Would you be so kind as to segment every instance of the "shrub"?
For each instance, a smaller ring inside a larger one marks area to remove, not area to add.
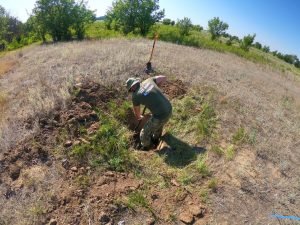
[[[263,46],[262,51],[266,52],[267,53],[271,52],[270,51],[270,47],[268,46]]]
[[[261,49],[262,47],[262,46],[259,42],[255,42],[254,47],[258,49]]]
[[[165,18],[164,20],[163,18],[162,24],[167,25],[171,25],[172,20],[167,18]]]
[[[208,21],[208,25],[209,31],[211,35],[211,39],[214,40],[222,35],[226,33],[226,31],[228,28],[229,27],[228,24],[220,20],[219,17],[214,17],[214,18]]]
[[[149,38],[153,38],[156,32],[157,33],[159,34],[159,39],[165,41],[180,44],[182,43],[182,37],[180,34],[179,27],[175,26],[165,25],[156,25],[152,27],[148,35]]]
[[[199,32],[203,30],[203,27],[199,25],[194,25],[193,24],[192,29]]]
[[[245,36],[240,44],[240,46],[243,50],[248,51],[249,51],[249,49],[253,42],[255,38],[256,34],[250,35],[250,34],[246,36]]]
[[[190,18],[185,17],[181,20],[178,20],[177,24],[175,24],[179,27],[179,31],[181,36],[185,36],[188,35],[193,26],[193,25]]]

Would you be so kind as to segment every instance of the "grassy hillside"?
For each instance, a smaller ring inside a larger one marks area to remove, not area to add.
[[[210,38],[210,34],[206,31],[200,31],[192,30],[189,35],[185,36],[180,35],[179,27],[168,25],[158,24],[153,26],[147,36],[148,38],[153,39],[155,33],[159,34],[159,38],[160,40],[174,43],[184,45],[208,49],[217,51],[222,52],[229,52],[252,61],[258,63],[270,66],[283,72],[292,72],[300,76],[300,69],[274,56],[270,53],[263,52],[263,51],[253,47],[250,48],[250,51],[246,51],[240,48],[239,43],[233,40],[229,46],[226,42],[230,39],[222,37],[219,39],[221,40],[213,41]],[[98,39],[120,37],[124,36],[123,34],[117,31],[110,30],[106,29],[104,21],[98,21],[88,26],[87,31],[87,37],[93,39]],[[126,36],[128,38],[139,37],[132,33]]]
[[[166,75],[169,82],[162,88],[171,101],[174,109],[172,118],[166,127],[162,143],[158,149],[147,152],[138,151],[135,147],[136,135],[134,134],[130,101],[123,86],[125,80],[131,76],[146,77],[143,71],[153,42],[145,39],[115,39],[111,40],[87,41],[32,47],[0,57],[0,64],[9,67],[0,74],[0,110],[1,114],[0,133],[0,193],[0,204],[5,206],[0,209],[0,224],[45,224],[55,221],[59,224],[94,224],[123,221],[127,224],[222,224],[243,224],[277,224],[277,220],[269,216],[274,213],[286,215],[299,215],[299,187],[300,91],[299,77],[288,71],[284,73],[250,61],[235,55],[158,41],[153,60],[156,73]]]

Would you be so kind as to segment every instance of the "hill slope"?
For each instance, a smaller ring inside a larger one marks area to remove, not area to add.
[[[236,56],[161,42],[157,43],[153,63],[158,74],[166,75],[171,82],[164,89],[172,100],[174,115],[166,129],[162,150],[147,152],[136,151],[130,141],[124,145],[129,151],[131,161],[121,164],[110,159],[95,165],[94,155],[84,155],[80,159],[77,154],[84,146],[96,152],[96,146],[110,141],[94,139],[92,127],[102,135],[101,126],[125,127],[113,135],[119,138],[132,136],[132,132],[113,104],[121,105],[127,113],[126,92],[122,85],[129,76],[145,76],[143,71],[152,43],[142,39],[128,40],[117,39],[102,41],[78,42],[44,46],[33,46],[20,53],[12,53],[0,58],[0,65],[11,65],[0,76],[1,147],[0,160],[1,175],[0,179],[1,205],[7,205],[0,212],[3,223],[36,224],[46,223],[53,219],[62,224],[95,224],[99,220],[121,221],[125,219],[126,224],[155,223],[160,224],[179,224],[190,219],[196,224],[275,224],[279,222],[269,216],[273,213],[299,216],[300,134],[300,78],[292,74],[285,74],[247,61]],[[77,125],[72,127],[66,118],[75,118]],[[111,168],[118,171],[119,164],[124,172],[110,172]],[[80,93],[83,89],[87,94],[85,99]],[[104,150],[99,150],[102,158]],[[175,92],[167,92],[173,88]]]

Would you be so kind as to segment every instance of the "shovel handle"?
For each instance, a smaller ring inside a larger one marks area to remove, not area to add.
[[[140,126],[142,119],[140,119],[137,125],[134,130],[135,130]],[[142,113],[143,116],[146,110],[146,106],[145,105]]]
[[[154,37],[153,47],[152,48],[150,58],[148,62],[148,63],[151,62],[154,50],[156,41],[158,38],[158,34],[156,33]]]

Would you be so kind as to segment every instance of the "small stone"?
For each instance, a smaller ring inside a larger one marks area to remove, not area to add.
[[[89,103],[85,102],[82,102],[78,105],[83,109],[92,109],[92,107]]]
[[[118,206],[111,204],[109,204],[108,209],[109,207],[109,212],[112,213],[117,213],[119,209]]]
[[[156,222],[154,218],[149,218],[151,219],[147,219],[146,222],[147,225],[154,225],[155,223]]]
[[[71,140],[67,140],[64,145],[64,147],[67,147],[65,148],[72,146],[72,144],[73,144]]]
[[[103,212],[101,212],[99,218],[99,222],[101,222],[101,224],[107,224],[110,220],[109,216],[107,215]]]
[[[75,145],[75,146],[80,144],[80,140],[75,140],[73,144]]]
[[[123,220],[121,221],[119,221],[117,225],[125,225],[125,221]]]
[[[97,122],[93,124],[87,129],[87,132],[89,135],[94,133],[98,130],[100,126],[99,122]]]
[[[157,194],[153,194],[152,193],[151,198],[153,201],[158,199],[159,197],[159,195]]]
[[[106,173],[105,171],[105,176],[113,177],[114,175],[115,174],[111,171],[107,171]]]
[[[181,185],[174,179],[172,179],[171,182],[174,186],[179,187]]]
[[[55,219],[51,219],[49,223],[47,224],[50,225],[57,225],[57,220]]]
[[[188,212],[184,212],[179,215],[179,220],[186,224],[190,224],[192,223],[194,219],[192,214]]]
[[[192,215],[197,216],[201,215],[202,213],[201,207],[194,205],[193,205],[189,207],[189,211]]]
[[[84,85],[80,82],[79,82],[74,85],[76,88],[80,88]]]
[[[82,143],[89,144],[90,144],[90,142],[83,138],[79,138],[79,139]]]
[[[67,159],[63,159],[62,162],[62,166],[66,169],[68,169],[70,166],[70,164],[68,160]]]
[[[75,166],[71,168],[71,171],[76,172],[78,171],[77,167]]]
[[[81,215],[80,211],[79,213],[78,211],[76,214],[77,217],[80,217]]]
[[[196,225],[206,225],[207,224],[205,220],[200,220],[202,219],[198,220],[193,224]]]
[[[88,166],[87,168],[86,166],[86,170],[88,170],[88,171],[92,168]]]
[[[17,166],[15,166],[13,165],[10,169],[10,176],[12,180],[15,180],[19,178],[20,172],[21,169]]]
[[[46,163],[45,162],[46,166],[51,166],[53,162],[50,160],[49,159]]]

